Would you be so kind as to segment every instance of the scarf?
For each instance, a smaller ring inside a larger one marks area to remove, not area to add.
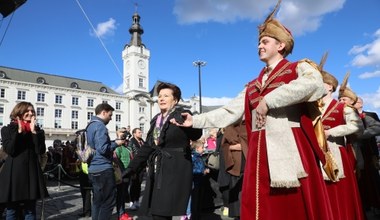
[[[159,140],[163,126],[166,122],[169,116],[173,111],[174,113],[175,108],[172,108],[172,109],[168,111],[167,115],[164,117],[162,113],[158,115],[155,126],[153,131],[153,135],[154,143],[157,145],[159,145]]]
[[[271,187],[284,187],[288,188],[300,186],[299,178],[303,178],[307,176],[307,174],[303,166],[302,162],[292,130],[288,120],[286,117],[275,117],[271,115],[268,115],[265,129],[266,131],[267,152],[269,167],[271,183],[270,184]]]
[[[31,132],[30,123],[31,122],[27,121],[20,120],[21,124],[22,130],[24,133],[27,133]],[[12,122],[18,125],[19,124],[17,120],[13,120]]]

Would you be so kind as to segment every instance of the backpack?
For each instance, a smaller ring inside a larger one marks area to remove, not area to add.
[[[82,129],[75,132],[75,139],[74,141],[75,151],[80,161],[86,163],[90,163],[92,159],[95,154],[96,150],[93,148],[88,144],[87,135],[87,130],[88,126],[93,122],[90,122],[86,127],[85,129]]]

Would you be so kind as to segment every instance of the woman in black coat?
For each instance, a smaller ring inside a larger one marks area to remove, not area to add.
[[[157,87],[158,97],[158,102],[161,112],[152,119],[146,142],[138,151],[135,158],[130,163],[124,174],[127,177],[136,172],[140,166],[144,166],[147,161],[148,167],[146,186],[141,204],[140,211],[146,214],[150,213],[154,220],[162,219],[167,220],[172,219],[173,216],[178,216],[185,215],[192,187],[192,165],[190,145],[190,140],[196,140],[200,138],[202,134],[202,130],[198,129],[178,127],[170,123],[170,119],[175,118],[179,119],[184,110],[176,106],[181,97],[181,90],[176,86],[169,83],[162,83]]]
[[[20,102],[15,106],[10,115],[11,123],[1,129],[1,133],[3,148],[8,155],[3,166],[0,176],[1,189],[0,192],[0,203],[6,203],[6,220],[17,219],[17,212],[23,203],[25,219],[36,219],[36,200],[48,195],[39,161],[39,156],[45,153],[46,149],[44,131],[40,129],[36,124],[35,110],[32,104],[28,102]]]

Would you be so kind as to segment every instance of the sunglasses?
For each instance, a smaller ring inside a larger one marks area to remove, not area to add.
[[[25,111],[24,114],[28,112],[30,112],[34,114],[35,112],[35,110],[31,109],[29,109]]]

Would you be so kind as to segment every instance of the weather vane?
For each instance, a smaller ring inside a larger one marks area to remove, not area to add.
[[[134,3],[135,7],[135,11],[137,14],[138,4],[137,2],[136,2]]]

